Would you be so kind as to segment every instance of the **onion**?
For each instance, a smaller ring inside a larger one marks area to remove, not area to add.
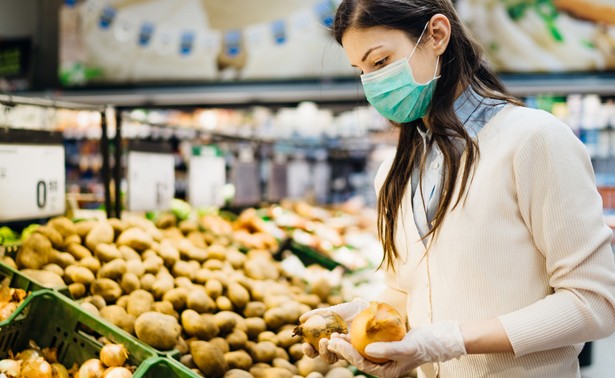
[[[21,361],[18,361],[10,359],[5,359],[0,361],[0,373],[4,373],[10,377],[17,377],[20,375],[21,367]]]
[[[376,342],[389,342],[400,341],[405,335],[407,331],[403,319],[397,310],[388,304],[375,302],[371,302],[369,307],[358,314],[353,320],[351,325],[350,334],[351,343],[364,358],[376,363],[382,363],[389,360],[371,357],[365,354],[364,350],[367,345]]]
[[[129,378],[133,376],[133,374],[129,369],[122,367],[111,367],[104,372],[103,378]]]
[[[126,361],[128,354],[127,350],[124,345],[120,344],[107,344],[101,349],[100,354],[100,359],[105,366],[110,367],[118,367],[123,366]]]
[[[70,377],[68,372],[66,368],[61,364],[56,362],[51,364],[52,372],[52,377],[55,378],[68,378]]]
[[[303,336],[304,340],[314,347],[318,351],[320,339],[325,338],[329,339],[332,333],[337,333],[344,334],[348,333],[346,322],[336,313],[331,311],[327,311],[313,315],[310,317],[301,325],[295,328],[294,331],[293,336]]]
[[[104,374],[105,368],[102,362],[98,359],[89,359],[81,366],[75,378],[102,378],[103,374]]]
[[[41,357],[24,362],[21,371],[21,376],[31,378],[52,378],[52,369],[50,364],[42,357]]]
[[[31,349],[26,349],[19,353],[15,356],[15,359],[20,360],[21,360],[25,363],[38,358],[41,357],[41,352],[40,350],[29,348]]]

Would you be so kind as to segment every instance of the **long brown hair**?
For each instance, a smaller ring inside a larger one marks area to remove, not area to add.
[[[412,41],[417,41],[425,25],[437,14],[442,14],[449,19],[451,27],[450,41],[442,57],[442,67],[428,115],[428,123],[433,135],[427,148],[437,143],[443,154],[444,168],[442,191],[431,229],[425,237],[436,234],[452,202],[458,173],[463,168],[460,189],[460,193],[465,193],[472,168],[479,156],[478,144],[472,139],[455,113],[454,104],[459,87],[471,86],[481,96],[521,105],[519,101],[508,93],[501,82],[484,60],[482,49],[459,19],[451,0],[343,0],[337,10],[333,27],[335,38],[341,45],[343,35],[350,27],[362,29],[378,26],[404,31]],[[425,127],[423,119],[400,125],[399,139],[394,161],[378,196],[378,231],[384,250],[383,264],[394,270],[394,262],[399,256],[395,243],[395,230],[401,202],[414,168],[419,167],[421,182],[425,164],[423,140],[417,129]],[[453,142],[456,137],[464,141],[466,158],[462,166],[462,153]],[[458,196],[452,208],[459,204],[462,196]]]

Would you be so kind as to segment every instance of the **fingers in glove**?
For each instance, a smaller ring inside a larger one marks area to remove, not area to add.
[[[350,343],[350,335],[348,334],[332,333],[331,338],[332,339],[341,339],[349,343]]]
[[[320,355],[323,360],[324,361],[329,364],[333,364],[337,362],[338,361],[338,357],[335,353],[331,352],[328,348],[329,340],[325,338],[321,338],[319,342],[319,349]]]
[[[303,353],[310,358],[314,359],[315,358],[319,356],[319,353],[313,348],[311,344],[307,343],[303,343],[302,346]]]
[[[369,356],[376,358],[386,358],[392,360],[397,360],[407,358],[410,356],[414,356],[416,349],[414,343],[411,343],[402,341],[400,342],[377,342],[366,345],[364,352]]]

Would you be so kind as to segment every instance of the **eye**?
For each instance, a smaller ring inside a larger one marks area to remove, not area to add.
[[[382,59],[377,61],[374,63],[374,67],[381,67],[385,65],[388,60],[388,57],[386,57]]]

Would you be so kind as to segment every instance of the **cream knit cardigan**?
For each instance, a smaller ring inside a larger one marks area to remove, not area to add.
[[[455,320],[465,324],[497,317],[502,323],[514,349],[514,354],[471,355],[437,365],[427,364],[418,369],[421,376],[458,377],[552,377],[557,378],[580,377],[577,356],[584,342],[605,337],[615,331],[615,263],[611,248],[612,230],[604,223],[601,199],[596,189],[591,162],[584,147],[567,126],[547,112],[509,105],[490,120],[477,136],[480,149],[480,159],[462,205],[448,212],[439,232],[431,241],[427,258],[423,258],[425,250],[413,220],[411,195],[406,190],[396,233],[396,245],[401,255],[394,270],[386,273],[388,289],[379,298],[393,304],[408,316],[409,326],[414,327],[443,320]],[[374,183],[378,194],[391,166],[391,159],[380,167]]]

